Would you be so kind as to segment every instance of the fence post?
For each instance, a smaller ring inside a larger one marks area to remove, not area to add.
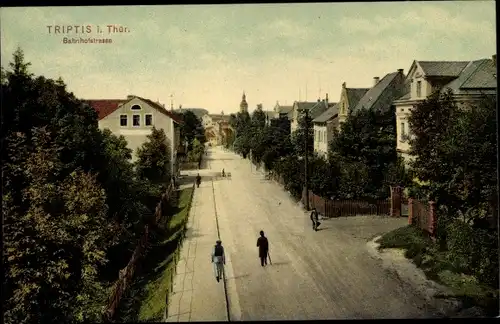
[[[390,216],[393,217],[401,217],[401,200],[402,188],[398,186],[394,187],[391,186],[391,201]]]
[[[436,209],[436,205],[434,201],[429,201],[429,226],[428,230],[431,235],[431,237],[435,242],[436,237],[437,217],[435,207]]]
[[[413,224],[413,200],[414,199],[410,198],[408,200],[408,224],[411,225]]]

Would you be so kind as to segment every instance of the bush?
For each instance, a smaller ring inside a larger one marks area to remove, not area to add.
[[[498,242],[497,231],[482,229],[475,229],[470,225],[459,220],[456,220],[447,226],[447,240],[448,258],[452,265],[465,274],[469,274],[474,276],[483,283],[493,286],[498,286],[498,256]]]

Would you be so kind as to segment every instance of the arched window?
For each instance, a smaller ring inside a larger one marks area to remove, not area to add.
[[[131,110],[141,110],[141,107],[138,105],[133,105],[131,108]]]

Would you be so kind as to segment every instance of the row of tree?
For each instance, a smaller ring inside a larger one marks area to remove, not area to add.
[[[498,216],[496,211],[497,183],[496,96],[485,96],[467,109],[459,109],[451,91],[435,93],[414,108],[409,118],[410,132],[408,139],[411,149],[412,160],[406,165],[396,152],[396,130],[395,112],[393,108],[386,111],[360,110],[350,114],[330,141],[328,159],[313,154],[313,132],[310,121],[304,115],[300,116],[298,129],[289,137],[290,126],[286,118],[273,121],[271,125],[266,125],[264,113],[258,109],[251,115],[240,113],[232,116],[231,122],[236,131],[236,137],[233,144],[234,150],[259,165],[263,163],[266,169],[282,176],[285,183],[285,188],[298,198],[304,188],[304,157],[306,144],[311,153],[309,167],[310,187],[316,194],[333,199],[384,199],[390,196],[390,185],[404,186],[408,195],[425,201],[434,200],[439,207],[439,219],[438,228],[441,245],[447,249],[453,262],[461,271],[473,274],[484,282],[498,286],[498,249],[497,230],[491,230],[492,215]]]
[[[258,165],[263,164],[268,171],[274,171],[282,176],[286,187],[295,197],[300,197],[305,181],[304,157],[307,149],[309,153],[309,170],[310,187],[316,194],[334,199],[383,199],[388,197],[390,184],[406,184],[408,180],[402,161],[398,158],[394,144],[396,136],[394,110],[384,112],[367,110],[362,110],[354,114],[350,114],[345,123],[342,123],[340,132],[335,132],[333,139],[329,145],[330,155],[326,158],[314,152],[314,132],[311,118],[303,114],[299,117],[297,130],[290,135],[290,121],[286,118],[274,119],[267,125],[264,112],[258,108],[252,115],[241,113],[232,116],[230,121],[236,131],[236,137],[231,146],[244,157],[251,156],[252,161]]]
[[[9,69],[2,69],[1,87],[3,111],[2,118],[2,175],[4,182],[2,198],[4,252],[3,256],[4,272],[4,318],[7,323],[58,322],[98,322],[111,285],[117,278],[119,270],[125,267],[146,223],[150,221],[161,193],[171,179],[169,142],[163,130],[154,128],[146,143],[137,151],[137,163],[131,163],[132,153],[123,136],[117,137],[108,130],[100,131],[96,111],[68,92],[63,81],[49,79],[31,74],[22,51],[18,48]]]

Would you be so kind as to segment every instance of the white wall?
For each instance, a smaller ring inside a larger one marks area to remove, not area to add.
[[[129,148],[133,150],[132,161],[137,161],[136,151],[147,139],[147,135],[149,135],[153,126],[159,129],[163,129],[167,137],[171,151],[171,170],[173,170],[173,166],[175,162],[176,152],[175,134],[174,124],[172,119],[166,115],[160,112],[155,108],[151,107],[140,99],[135,98],[120,107],[110,115],[99,121],[99,129],[109,128],[114,135],[123,135],[127,141]],[[127,115],[128,119],[127,126],[120,126],[120,115]],[[145,126],[145,115],[152,114],[152,126]],[[140,126],[133,126],[133,115],[140,115]],[[133,105],[139,105],[142,110],[130,110]]]
[[[324,126],[314,125],[314,151],[321,154],[326,155],[328,151],[327,125]]]

